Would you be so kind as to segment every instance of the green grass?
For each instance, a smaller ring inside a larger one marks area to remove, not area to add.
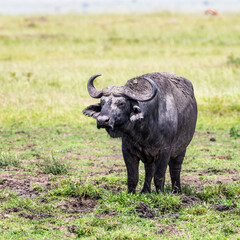
[[[214,127],[218,128],[229,127],[239,122],[240,76],[239,66],[236,64],[240,54],[239,48],[240,30],[238,25],[239,15],[224,15],[214,18],[201,15],[186,15],[163,13],[145,15],[72,15],[37,17],[11,17],[1,16],[0,67],[1,97],[0,119],[3,123],[37,125],[44,126],[60,124],[86,124],[89,120],[82,116],[81,110],[92,101],[86,90],[86,82],[91,75],[100,73],[104,76],[96,81],[99,88],[112,84],[124,84],[128,79],[144,73],[156,71],[165,71],[174,72],[189,79],[193,82],[200,112],[198,123],[199,128]]]
[[[104,15],[6,16],[0,16],[0,153],[0,239],[191,239],[239,239],[240,235],[240,179],[239,175],[240,143],[240,70],[239,66],[240,48],[240,14],[222,14],[218,17],[209,17],[199,14],[185,14],[155,13],[153,14],[117,15],[112,14]],[[183,193],[178,195],[171,193],[169,174],[167,174],[165,193],[139,194],[144,181],[144,170],[142,162],[140,166],[140,178],[136,195],[127,194],[126,171],[121,153],[121,143],[119,139],[111,139],[104,130],[97,130],[94,120],[86,117],[81,113],[84,108],[95,101],[88,95],[86,84],[89,77],[94,74],[103,74],[96,81],[96,85],[99,89],[109,85],[123,85],[130,78],[152,71],[169,71],[190,79],[194,86],[199,111],[196,134],[187,152],[183,165],[182,177]]]
[[[240,137],[240,126],[238,125],[234,126],[230,129],[230,136],[234,138],[235,138],[235,139]]]
[[[16,154],[14,154],[6,152],[1,152],[0,155],[0,167],[4,167],[9,166],[18,167],[20,166],[20,162]]]
[[[46,158],[40,161],[40,163],[38,163],[38,166],[41,172],[47,174],[59,175],[63,174],[67,174],[69,169],[68,170],[68,165],[60,160],[54,157],[54,153],[52,151],[51,157]]]

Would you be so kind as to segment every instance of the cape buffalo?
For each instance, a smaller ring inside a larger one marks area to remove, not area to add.
[[[100,91],[95,88],[93,84],[93,80],[101,75],[95,75],[90,78],[87,85],[88,91],[91,97],[96,98],[100,98],[100,103],[88,106],[83,112],[86,115],[97,119],[97,128],[105,128],[109,135],[114,138],[118,137],[122,138],[122,147],[123,157],[127,168],[128,184],[128,192],[135,193],[139,177],[139,162],[141,159],[145,167],[145,180],[142,192],[151,192],[151,182],[153,177],[157,193],[164,190],[165,176],[167,165],[169,165],[171,179],[173,192],[181,192],[180,178],[181,166],[185,155],[186,149],[194,134],[197,117],[197,105],[195,100],[193,87],[190,81],[184,78],[168,72],[153,72],[131,79],[123,86],[109,86]]]

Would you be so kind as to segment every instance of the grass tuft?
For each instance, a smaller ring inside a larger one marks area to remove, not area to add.
[[[211,185],[210,185],[204,188],[204,190],[195,194],[201,199],[207,202],[208,202],[214,199],[219,199],[223,198],[230,199],[234,197],[235,196],[239,196],[240,194],[240,189],[238,183],[230,185],[229,184]]]
[[[230,55],[228,58],[228,59],[227,63],[230,64],[236,65],[240,65],[240,57],[235,57],[234,55]]]
[[[81,226],[79,227],[75,230],[75,234],[76,232],[78,238],[80,237],[84,237],[82,236],[86,237],[91,236],[93,233],[93,229],[91,227],[87,226]]]
[[[19,167],[20,166],[20,162],[16,154],[9,152],[1,152],[0,155],[0,167],[11,166],[15,167]]]
[[[229,131],[230,136],[234,138],[235,139],[239,138],[240,136],[240,125],[236,125],[232,127],[231,126],[230,133]]]
[[[101,188],[95,186],[91,184],[79,182],[78,183],[71,180],[63,180],[56,189],[51,192],[51,195],[59,196],[78,197],[86,197],[84,198],[90,197],[95,199],[99,199],[102,197],[105,190]]]
[[[50,158],[46,158],[41,161],[41,162],[37,164],[39,168],[43,173],[47,174],[60,175],[67,174],[69,170],[69,166],[68,168],[67,164],[63,163],[62,160],[60,160],[54,157],[53,152]]]
[[[180,207],[181,203],[180,197],[176,195],[164,194],[153,193],[149,194],[130,194],[124,191],[116,194],[109,192],[108,194],[104,195],[102,200],[100,201],[101,203],[100,211],[108,212],[115,211],[120,213],[131,214],[135,214],[137,209],[142,205],[142,203],[146,204],[147,208],[155,213],[156,216],[167,211],[178,211]]]

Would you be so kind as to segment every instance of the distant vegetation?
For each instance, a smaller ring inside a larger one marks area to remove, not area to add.
[[[101,73],[103,77],[97,80],[99,88],[112,84],[117,84],[121,85],[134,76],[153,71],[169,71],[188,78],[193,82],[199,107],[199,115],[198,128],[212,127],[217,128],[228,128],[239,122],[240,103],[239,58],[240,31],[238,21],[240,15],[221,15],[217,17],[211,17],[193,14],[186,15],[162,13],[163,14],[127,15],[77,15],[17,17],[0,17],[1,36],[0,40],[1,62],[0,69],[1,73],[0,80],[1,84],[0,121],[6,124],[48,125],[65,124],[83,125],[90,121],[81,114],[81,110],[91,101],[86,90],[86,83],[90,75]]]

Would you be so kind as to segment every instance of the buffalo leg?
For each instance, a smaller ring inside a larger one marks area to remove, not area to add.
[[[151,184],[154,173],[155,165],[154,163],[146,163],[144,164],[145,170],[145,180],[143,188],[141,192],[142,193],[150,193],[151,191]]]
[[[137,184],[138,184],[139,176],[139,158],[131,154],[123,147],[122,151],[123,153],[123,157],[126,165],[127,171],[127,176],[128,192],[131,193],[135,193]]]
[[[165,152],[161,153],[157,160],[155,164],[154,182],[156,189],[156,190],[159,194],[159,192],[163,192],[164,190],[165,179],[165,175],[166,171],[170,156],[170,151]]]
[[[181,192],[180,176],[181,168],[182,163],[185,155],[186,149],[185,150],[182,154],[181,154],[175,158],[170,158],[169,167],[171,179],[172,185],[172,190],[174,193],[179,192]]]

